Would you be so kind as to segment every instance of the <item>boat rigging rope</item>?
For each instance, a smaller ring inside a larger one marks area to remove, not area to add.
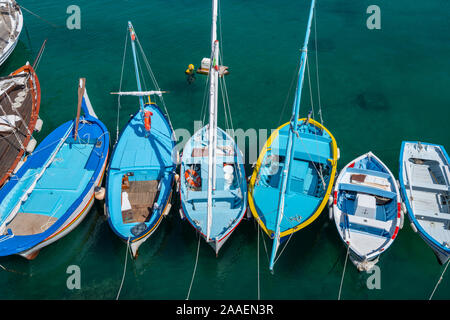
[[[128,32],[129,34],[128,28],[127,30],[125,40],[124,50],[122,62],[121,72],[119,88],[119,92],[123,91],[122,90],[123,76],[125,60],[127,48]],[[115,143],[117,143],[119,136],[119,125],[120,113],[121,105],[120,103],[121,95],[118,95],[118,101],[117,114],[116,133],[116,139]]]
[[[138,37],[135,33],[137,43],[141,52],[145,65],[153,83],[157,91],[161,91],[161,90],[155,77],[148,60],[142,47]],[[163,107],[164,107],[165,114],[169,123],[170,127],[172,131],[174,141],[178,141],[174,130],[172,124],[169,113],[168,112],[167,107],[164,100],[163,95],[158,95],[158,97],[159,97]]]
[[[120,295],[121,290],[123,285],[126,272],[127,266],[127,261],[128,253],[129,249],[130,237],[128,237],[127,244],[125,260],[125,263],[122,278],[118,293],[117,292],[116,300],[118,300]]]
[[[435,286],[433,291],[430,297],[429,296],[429,300],[431,300],[437,288],[442,280],[445,273],[450,262],[450,261],[449,259],[438,281]]]
[[[196,258],[194,269],[191,281],[188,292],[186,299],[187,300],[189,300],[190,294],[192,287],[196,272],[196,270],[198,262],[199,253],[200,245],[200,241],[201,237],[198,233],[198,242]]]
[[[318,100],[319,109],[318,113],[320,117],[320,121],[323,126],[322,110],[321,101],[320,86],[319,81],[318,62],[318,57],[317,32],[317,28],[316,19],[317,21],[316,14],[316,10],[314,7],[314,28],[315,44],[315,48],[316,68],[316,78],[317,82]]]
[[[341,298],[342,287],[347,264],[349,253],[350,248],[350,244],[348,242],[347,244],[347,252],[342,275],[340,285],[338,297],[338,300],[342,299]]]

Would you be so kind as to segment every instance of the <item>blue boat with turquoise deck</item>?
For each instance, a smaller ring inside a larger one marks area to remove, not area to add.
[[[77,119],[66,122],[48,135],[25,161],[18,171],[13,175],[0,191],[0,256],[6,256],[16,254],[31,260],[36,257],[40,249],[54,242],[70,232],[82,221],[89,211],[94,201],[95,188],[101,185],[107,162],[109,147],[109,134],[105,126],[97,117],[93,109],[84,86],[84,79],[81,78],[79,90],[79,106]],[[80,116],[81,108],[84,112],[84,116]]]
[[[140,75],[135,43],[141,48],[131,22],[129,21],[128,26],[131,39],[138,91],[130,92],[118,92],[119,96],[123,95],[138,96],[140,109],[131,117],[116,142],[108,170],[106,188],[105,209],[109,224],[115,234],[129,245],[135,258],[137,256],[139,246],[150,237],[160,224],[163,218],[170,210],[170,204],[178,155],[175,148],[176,138],[168,116],[149,98],[153,95],[161,96],[162,91],[142,91]],[[154,85],[158,88],[155,80]]]
[[[292,113],[291,120],[274,130],[264,146],[259,156],[249,183],[249,206],[254,217],[265,232],[273,241],[272,251],[270,259],[269,269],[272,271],[277,258],[276,256],[279,245],[292,236],[296,232],[311,224],[320,214],[327,203],[335,177],[338,154],[336,142],[332,134],[320,123],[312,119],[310,113],[307,118],[299,119],[299,113],[304,74],[307,67],[307,49],[314,9],[315,1],[312,1],[304,45],[302,51],[297,87]]]

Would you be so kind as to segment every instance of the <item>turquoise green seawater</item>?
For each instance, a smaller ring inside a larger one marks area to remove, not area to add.
[[[334,134],[341,152],[338,170],[358,155],[372,150],[397,174],[401,140],[418,140],[442,144],[449,150],[450,90],[450,2],[446,0],[413,1],[361,0],[319,0],[317,4],[317,37],[321,99],[324,124]],[[75,116],[78,77],[86,77],[89,96],[97,114],[115,138],[117,99],[109,93],[118,90],[127,22],[132,21],[161,88],[170,91],[165,97],[173,126],[193,131],[194,121],[200,118],[206,78],[198,75],[195,84],[188,85],[184,72],[189,63],[199,66],[201,58],[210,54],[211,4],[209,0],[77,1],[23,0],[20,4],[57,26],[51,25],[24,11],[25,26],[17,48],[0,70],[3,76],[34,59],[43,40],[49,39],[37,71],[42,89],[41,117],[44,121],[43,130],[35,136],[39,142],[57,126]],[[289,120],[293,97],[290,84],[297,71],[310,2],[305,0],[250,1],[221,0],[224,64],[230,67],[227,85],[235,128],[269,130]],[[103,203],[96,203],[85,220],[66,237],[43,249],[35,260],[27,261],[19,257],[1,258],[0,262],[8,271],[0,270],[0,299],[115,299],[122,279],[126,245],[114,235],[103,216]],[[275,274],[270,274],[263,239],[270,250],[271,244],[265,235],[260,241],[260,286],[262,299],[337,299],[346,251],[325,208],[320,218],[307,228],[295,234],[275,266]],[[197,253],[197,238],[192,228],[180,219],[176,201],[171,212],[153,236],[141,246],[138,260],[129,260],[120,299],[186,299]],[[391,248],[380,259],[380,289],[369,290],[366,283],[371,274],[357,272],[352,263],[348,263],[342,290],[342,299],[428,299],[443,269],[437,262],[432,251],[410,227],[406,218],[405,224]],[[201,241],[197,270],[190,299],[257,299],[257,229],[252,219],[242,222],[216,258],[212,249]],[[67,8],[72,3],[81,8],[81,30],[66,29]],[[368,5],[377,4],[381,11],[381,30],[369,30],[366,25]],[[69,290],[66,285],[69,265],[78,265],[81,271],[81,289]],[[136,99],[123,98],[120,122],[121,128],[138,106]],[[123,88],[135,91],[134,71],[128,49]],[[315,76],[315,39],[311,33],[310,48],[312,89],[317,107]],[[450,275],[446,276],[435,293],[435,299],[450,299]],[[305,85],[301,113],[304,117],[310,109],[309,87]],[[247,164],[247,173],[251,174],[251,165]]]

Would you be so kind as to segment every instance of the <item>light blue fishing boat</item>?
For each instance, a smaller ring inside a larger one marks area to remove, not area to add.
[[[320,214],[327,203],[335,177],[338,154],[336,142],[331,133],[320,123],[312,119],[310,113],[307,118],[299,119],[301,96],[305,71],[307,67],[307,50],[315,4],[313,0],[311,5],[304,43],[301,56],[297,87],[290,121],[277,128],[268,139],[259,156],[249,183],[249,206],[254,217],[265,232],[273,241],[272,251],[268,268],[273,271],[277,253],[280,243],[287,240],[296,232],[312,223]]]
[[[216,25],[218,8],[217,1],[212,2],[212,38],[209,74],[209,123],[194,134],[187,142],[183,150],[180,172],[180,194],[182,207],[181,212],[182,217],[186,219],[214,250],[217,256],[220,249],[241,221],[246,211],[247,205],[247,185],[243,163],[243,157],[234,140],[229,134],[217,126],[218,98],[219,81],[223,80],[219,63],[219,42],[217,38]]]
[[[401,147],[399,169],[400,167],[399,177],[400,187],[412,229],[420,235],[423,239],[432,249],[441,264],[448,263],[450,256],[450,165],[450,159],[444,147],[440,145],[422,142],[404,141]]]
[[[129,244],[134,257],[137,257],[139,246],[150,237],[160,224],[163,218],[170,210],[170,202],[174,180],[177,158],[177,153],[175,149],[176,138],[168,116],[160,108],[156,103],[152,102],[150,97],[154,95],[161,96],[162,92],[154,79],[155,91],[142,91],[138,60],[136,52],[136,43],[138,44],[149,72],[152,72],[130,21],[128,25],[130,36],[138,90],[133,92],[117,92],[118,96],[127,95],[139,97],[139,109],[130,119],[118,138],[111,159],[107,175],[105,208],[109,224],[116,235]]]
[[[84,79],[80,79],[79,100],[77,118],[63,124],[48,135],[39,145],[18,170],[0,190],[0,256],[5,256],[17,254],[31,260],[36,257],[40,249],[54,242],[67,234],[77,226],[88,213],[94,201],[95,188],[101,185],[107,162],[109,147],[109,134],[105,126],[97,117],[93,109],[84,86]],[[81,108],[84,112],[84,116],[80,116]]]
[[[368,271],[378,262],[379,256],[391,246],[403,225],[403,215],[401,209],[401,198],[395,178],[387,166],[370,151],[349,163],[344,167],[336,180],[332,209],[333,218],[338,232],[349,251],[350,259],[359,271]]]

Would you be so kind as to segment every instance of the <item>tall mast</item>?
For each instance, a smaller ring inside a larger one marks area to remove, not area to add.
[[[138,91],[142,91],[139,74],[136,51],[135,43],[136,37],[135,32],[133,26],[129,20],[128,25],[128,27],[130,32],[132,49],[134,64],[136,77],[137,83],[137,87]],[[144,108],[144,101],[142,96],[139,96],[140,108],[141,112],[143,112]]]
[[[311,5],[307,27],[304,43],[302,50],[298,80],[292,115],[286,150],[287,150],[285,167],[282,173],[281,187],[280,191],[275,230],[269,268],[272,272],[273,270],[275,257],[279,245],[280,235],[280,225],[284,214],[285,202],[285,197],[290,176],[290,165],[293,159],[293,151],[295,144],[294,142],[297,137],[297,129],[301,98],[301,94],[307,58],[307,48],[309,39],[315,4],[315,0],[312,0]]]
[[[210,113],[209,120],[208,156],[208,191],[207,214],[207,229],[206,240],[209,241],[212,222],[212,213],[213,201],[212,197],[216,182],[215,172],[216,156],[217,134],[217,119],[218,87],[218,70],[219,48],[219,44],[217,38],[217,14],[218,10],[217,5],[217,0],[213,0],[212,3],[211,54],[210,68],[209,72],[210,78],[209,94],[210,92],[209,103],[209,109]]]

